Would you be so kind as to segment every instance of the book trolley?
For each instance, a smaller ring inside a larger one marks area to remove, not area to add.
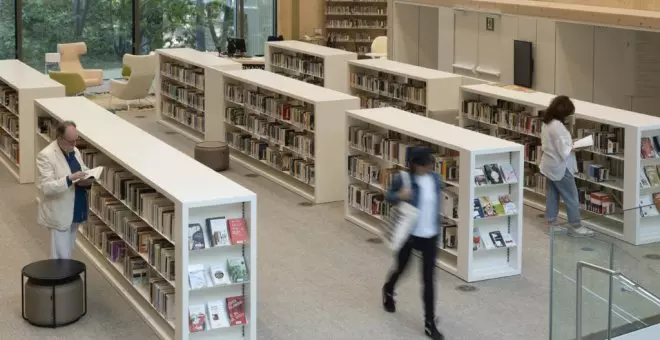
[[[459,95],[459,89],[462,84],[462,76],[385,59],[364,59],[349,61],[349,74],[350,94],[359,97],[362,108],[395,107],[427,117],[453,124],[457,123],[457,119],[459,106],[456,101]]]
[[[12,175],[21,183],[30,183],[34,181],[35,169],[34,138],[35,123],[34,118],[34,107],[33,100],[38,98],[57,97],[65,96],[65,87],[51,79],[46,75],[17,60],[0,60],[0,163],[4,164]]]
[[[278,73],[336,91],[348,93],[347,70],[347,61],[357,59],[357,54],[352,52],[294,40],[286,40],[288,41],[268,42],[266,44],[265,59],[266,57],[265,70]]]
[[[565,123],[576,139],[593,135],[594,143],[593,147],[576,151],[579,172],[575,175],[582,211],[582,223],[588,227],[633,244],[642,244],[660,241],[659,213],[654,202],[660,202],[660,181],[658,177],[660,142],[656,136],[660,136],[660,118],[573,99],[576,109],[575,115]],[[541,120],[542,112],[554,97],[554,95],[514,87],[482,84],[461,87],[461,99],[462,105],[461,126],[514,141],[525,146],[524,162],[525,204],[543,211],[545,210],[545,177],[539,173],[538,164],[541,158]],[[645,146],[654,153],[643,157]],[[562,206],[559,217],[566,218],[565,212]]]
[[[358,98],[310,84],[271,72],[254,70],[222,71],[221,87],[224,91],[224,99],[220,107],[224,115],[209,117],[207,139],[226,141],[232,150],[231,159],[315,203],[323,203],[343,200],[344,190],[338,185],[343,179],[343,151],[337,144],[344,127],[346,110],[359,108]]]
[[[516,275],[521,273],[522,248],[522,200],[523,192],[520,174],[523,168],[522,145],[467,130],[395,108],[376,108],[348,111],[346,126],[346,188],[345,215],[346,219],[382,237],[388,238],[391,233],[386,222],[390,216],[392,206],[384,200],[384,192],[388,188],[394,174],[407,168],[406,155],[407,146],[425,145],[435,149],[435,170],[441,177],[443,184],[440,222],[442,226],[437,263],[439,267],[469,282]]]
[[[67,120],[75,121],[79,133],[82,158],[88,167],[104,166],[103,173],[90,190],[89,220],[80,226],[77,247],[100,272],[137,311],[162,339],[256,339],[257,303],[257,272],[256,197],[253,193],[83,97],[70,97],[38,100],[34,104],[36,118],[40,123],[35,135],[40,143],[37,150],[50,143],[57,122]],[[236,263],[244,269],[239,272]]]
[[[173,49],[158,49],[156,53],[159,61],[159,69],[156,75],[156,110],[160,123],[188,138],[196,142],[204,141],[205,130],[205,122],[209,116],[221,114],[218,110],[221,98],[214,95],[206,96],[206,89],[216,89],[219,76],[219,70],[242,70],[242,65],[227,58],[222,58],[211,53],[203,52],[188,48],[175,48]]]

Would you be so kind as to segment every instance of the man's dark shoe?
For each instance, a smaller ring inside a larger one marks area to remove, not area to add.
[[[438,330],[434,321],[430,321],[425,322],[425,333],[430,339],[437,340],[444,340],[445,338],[443,334]]]
[[[385,285],[382,289],[382,298],[383,306],[384,310],[390,313],[394,313],[396,310],[393,292],[390,292]]]

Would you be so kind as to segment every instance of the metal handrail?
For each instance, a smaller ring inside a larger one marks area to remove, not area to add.
[[[619,271],[603,267],[579,260],[577,264],[576,291],[576,340],[582,340],[582,312],[583,268],[589,269],[609,275],[608,319],[607,332],[607,340],[611,339],[612,323],[613,288],[614,279],[615,277],[622,281],[631,288],[651,302],[660,307],[660,298],[629,278],[624,275]]]

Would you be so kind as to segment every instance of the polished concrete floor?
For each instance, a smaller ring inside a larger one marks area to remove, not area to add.
[[[302,206],[302,198],[261,177],[245,177],[250,171],[234,165],[225,175],[258,194],[259,233],[258,338],[266,340],[294,340],[423,339],[421,294],[418,267],[409,271],[397,291],[397,314],[385,314],[380,305],[380,287],[393,258],[385,245],[368,242],[374,236],[344,220],[342,203]],[[156,339],[152,331],[94,268],[90,265],[90,310],[88,315],[76,324],[55,330],[35,328],[24,323],[20,316],[20,270],[23,265],[48,256],[48,236],[46,231],[36,226],[36,208],[33,185],[18,185],[5,169],[0,170],[0,247],[3,257],[0,268],[5,275],[0,282],[0,339]],[[441,270],[437,274],[437,308],[441,328],[449,340],[547,339],[549,331],[550,243],[538,211],[526,207],[524,213],[523,274],[519,276],[474,283],[475,291],[462,291],[463,281]],[[574,283],[576,257],[602,261],[606,249],[582,240],[568,239],[557,236],[559,240],[554,248],[559,260],[555,268],[556,300],[554,316],[563,326],[554,339],[574,339],[575,292]],[[193,143],[182,136],[173,134],[156,122],[152,110],[117,114],[187,154],[192,154]],[[641,257],[647,253],[660,253],[658,247],[648,246],[625,251],[635,259],[629,262],[647,277],[648,282],[657,281],[656,264]],[[602,277],[587,279],[598,286],[585,295],[585,304],[594,309],[603,307]],[[602,317],[587,318],[584,334],[602,330]],[[648,313],[635,304],[623,304],[618,313],[627,316]]]

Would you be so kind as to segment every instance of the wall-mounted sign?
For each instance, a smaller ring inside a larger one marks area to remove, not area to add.
[[[486,29],[489,31],[494,31],[495,27],[495,22],[493,17],[486,17]]]

